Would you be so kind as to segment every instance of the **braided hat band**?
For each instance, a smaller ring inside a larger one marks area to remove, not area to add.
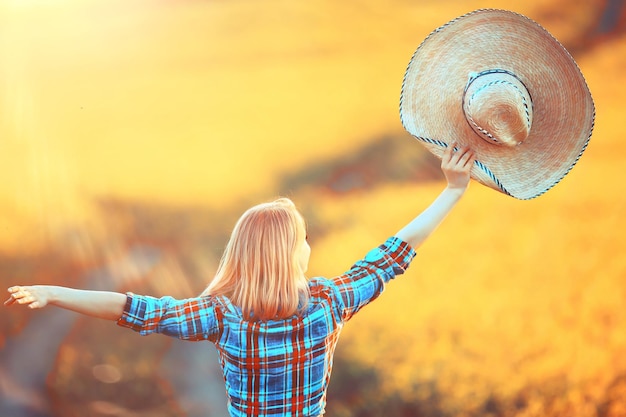
[[[471,147],[477,156],[470,175],[480,183],[518,199],[531,199],[548,191],[572,169],[586,148],[594,126],[595,110],[593,100],[583,76],[572,57],[558,41],[537,23],[520,14],[504,10],[482,9],[456,18],[432,32],[416,50],[405,73],[400,102],[400,116],[403,127],[440,159],[446,147],[453,142]]]

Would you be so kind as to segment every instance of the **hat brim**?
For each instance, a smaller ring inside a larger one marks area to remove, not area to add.
[[[541,26],[525,16],[505,10],[483,9],[467,14],[451,21],[432,32],[417,49],[409,64],[403,81],[400,105],[401,124],[432,153],[441,159],[445,147],[453,142],[470,146],[476,154],[476,161],[470,175],[482,184],[519,199],[530,199],[545,193],[563,178],[576,163],[587,146],[593,129],[595,113],[594,103],[582,73],[567,50]],[[533,121],[528,137],[519,146],[511,147],[489,143],[477,135],[467,122],[462,107],[462,97],[470,74],[499,68],[514,74],[524,83],[532,99],[533,107]]]

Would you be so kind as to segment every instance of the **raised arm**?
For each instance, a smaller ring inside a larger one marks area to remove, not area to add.
[[[437,198],[420,214],[399,231],[397,232],[395,236],[410,244],[415,250],[426,240],[458,202],[468,187],[470,178],[470,170],[474,162],[474,154],[468,147],[461,147],[455,151],[455,144],[450,144],[444,153],[441,164],[442,170],[447,181],[447,186]]]
[[[9,299],[5,301],[4,306],[10,306],[16,304],[24,305],[33,309],[42,308],[49,304],[82,314],[94,317],[111,320],[116,320],[121,317],[126,301],[126,295],[119,293],[103,291],[98,291],[80,290],[56,286],[34,285],[36,286],[15,286],[8,289],[10,295]]]

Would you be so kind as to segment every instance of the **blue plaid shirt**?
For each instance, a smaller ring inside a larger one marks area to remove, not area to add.
[[[210,296],[180,300],[168,296],[159,298],[129,294],[123,316],[119,319],[118,324],[133,329],[141,334],[160,333],[186,340],[196,341],[207,340],[213,342],[218,350],[229,402],[230,416],[318,416],[323,414],[336,344],[343,324],[363,307],[379,296],[387,282],[405,271],[416,253],[406,242],[392,236],[383,244],[370,251],[344,274],[332,279],[314,278],[309,281],[311,296],[308,307],[303,314],[285,319],[255,322],[244,320],[240,309],[232,304],[228,298]]]

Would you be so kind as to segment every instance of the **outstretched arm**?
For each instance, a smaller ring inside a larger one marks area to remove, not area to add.
[[[9,299],[5,301],[4,306],[10,306],[16,304],[24,305],[33,309],[42,308],[49,304],[89,316],[111,320],[116,320],[121,317],[126,301],[126,295],[114,292],[81,290],[64,287],[54,286],[36,285],[34,286],[15,286],[8,289],[10,295]]]
[[[468,187],[470,178],[470,171],[474,161],[474,153],[467,147],[461,147],[455,151],[454,149],[456,145],[453,142],[446,150],[443,156],[441,166],[447,181],[447,186],[431,205],[398,232],[395,236],[410,244],[416,250],[431,234],[444,219],[460,199]]]

